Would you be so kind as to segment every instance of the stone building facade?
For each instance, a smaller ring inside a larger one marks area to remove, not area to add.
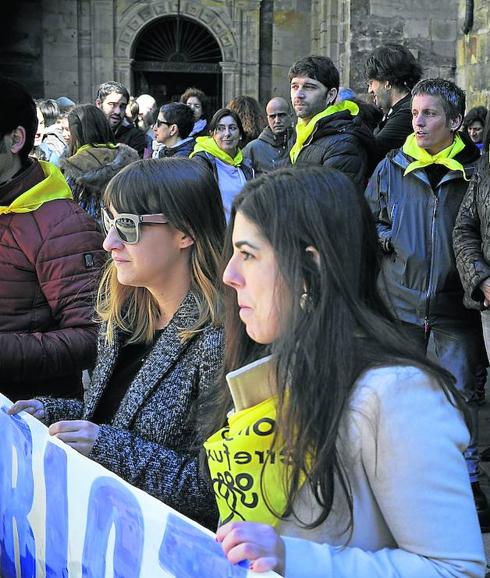
[[[456,60],[457,82],[466,89],[468,98],[468,107],[482,105],[490,107],[490,3],[486,0],[473,0],[473,14],[467,14],[468,9],[466,0],[459,0],[459,21],[463,27],[466,19],[470,18],[471,29],[467,33],[458,35]]]
[[[0,72],[18,78],[38,97],[67,96],[79,102],[94,101],[97,84],[110,79],[121,81],[135,94],[151,91],[161,103],[174,99],[189,85],[199,86],[212,96],[215,107],[219,106],[238,94],[248,94],[264,102],[272,95],[288,95],[287,72],[290,64],[300,56],[314,53],[329,55],[339,66],[342,84],[364,93],[363,64],[369,52],[379,45],[388,42],[402,43],[411,49],[423,66],[425,76],[441,76],[456,80],[469,91],[468,102],[488,104],[490,44],[488,40],[489,13],[488,0],[474,0],[475,8],[474,27],[465,36],[461,31],[465,13],[465,0],[335,0],[18,0],[6,9],[5,31],[0,38]]]

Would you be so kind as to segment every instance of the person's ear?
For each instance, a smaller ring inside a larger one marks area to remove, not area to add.
[[[310,245],[305,250],[308,255],[315,263],[318,268],[320,268],[320,256],[318,250],[314,247]]]
[[[450,120],[449,125],[451,132],[456,132],[459,128],[462,122],[462,115],[460,114],[455,118]]]
[[[24,127],[19,126],[13,130],[11,134],[11,141],[10,150],[13,154],[17,154],[21,151],[25,144],[26,140],[26,132]]]
[[[95,101],[95,106],[100,109],[101,109],[102,105],[102,102],[100,98],[97,98]]]
[[[338,90],[335,88],[331,88],[327,93],[326,97],[327,101],[327,105],[330,105],[334,103],[336,99],[338,94]]]
[[[194,240],[188,235],[184,233],[180,233],[179,246],[180,249],[185,249],[190,247],[194,244]]]

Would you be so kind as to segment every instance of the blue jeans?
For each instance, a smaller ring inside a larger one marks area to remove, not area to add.
[[[442,324],[431,328],[428,338],[425,334],[423,328],[409,324],[403,324],[429,358],[448,371],[456,378],[455,386],[462,394],[467,404],[471,420],[471,436],[469,445],[464,454],[471,482],[476,482],[479,474],[478,435],[478,407],[475,402],[476,380],[476,372],[483,362],[483,345],[481,331],[477,328],[454,324]],[[489,319],[489,338],[490,336],[490,317]]]

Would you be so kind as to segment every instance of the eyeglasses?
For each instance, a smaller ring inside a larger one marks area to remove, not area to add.
[[[163,120],[157,119],[155,123],[155,125],[158,129],[162,124],[168,125],[166,126],[171,126],[172,123],[168,123],[167,121]]]
[[[113,226],[119,239],[126,244],[135,244],[139,242],[140,236],[140,224],[149,223],[169,224],[168,219],[162,214],[155,214],[139,215],[122,213],[112,219],[106,208],[102,208],[103,225],[107,234]]]

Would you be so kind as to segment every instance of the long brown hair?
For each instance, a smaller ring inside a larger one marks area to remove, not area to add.
[[[221,324],[221,278],[220,271],[225,225],[224,211],[219,190],[212,175],[193,161],[183,158],[136,161],[118,173],[109,183],[104,196],[105,206],[112,205],[116,211],[137,214],[163,213],[174,227],[193,238],[190,258],[191,272],[191,290],[198,304],[199,316],[195,324],[181,333],[182,340],[187,340],[209,324],[217,326]],[[152,342],[158,319],[158,309],[156,301],[147,289],[122,285],[118,281],[114,263],[110,261],[104,273],[98,292],[96,310],[101,320],[107,322],[107,340],[113,341],[115,326],[130,334],[129,342]]]
[[[392,319],[379,297],[376,285],[378,271],[376,234],[373,221],[365,201],[348,178],[338,171],[310,167],[306,169],[284,169],[249,182],[234,200],[225,246],[225,260],[233,254],[232,233],[237,211],[253,223],[272,246],[284,285],[289,288],[288,302],[293,305],[283,309],[282,325],[288,328],[277,341],[267,346],[257,344],[250,339],[240,318],[235,291],[228,287],[225,292],[225,349],[224,372],[229,372],[269,353],[277,359],[278,426],[275,444],[280,443],[290,461],[286,472],[287,504],[284,512],[274,512],[279,518],[294,514],[294,504],[304,483],[309,488],[321,510],[317,518],[304,526],[311,528],[324,523],[332,508],[337,479],[351,514],[346,529],[352,526],[352,502],[348,473],[344,469],[338,450],[339,429],[354,385],[360,374],[369,368],[390,365],[414,365],[429,373],[458,407],[462,406],[451,375],[426,359]],[[214,402],[214,416],[209,414],[207,435],[222,427],[232,403],[225,384],[220,393],[221,399]],[[312,257],[307,247],[313,247],[319,252],[320,265]],[[307,293],[306,306],[301,307],[301,296]]]

